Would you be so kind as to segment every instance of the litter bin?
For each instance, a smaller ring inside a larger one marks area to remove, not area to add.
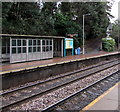
[[[75,48],[75,53],[76,55],[80,55],[81,54],[81,50],[79,46],[76,50]]]
[[[81,54],[81,50],[79,46],[77,49],[77,55],[80,55]]]

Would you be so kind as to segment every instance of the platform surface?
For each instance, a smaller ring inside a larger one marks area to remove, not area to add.
[[[119,95],[120,91],[120,82],[118,83],[103,94],[88,105],[80,112],[93,112],[91,111],[96,112],[98,111],[99,112],[99,110],[102,110],[103,112],[107,110],[109,110],[111,112],[111,110],[115,110],[113,111],[117,110],[118,111],[119,110],[120,112],[120,93]]]
[[[84,54],[83,56],[83,54],[71,56],[62,57],[50,59],[45,60],[41,60],[28,62],[17,63],[4,65],[0,65],[0,74],[5,73],[13,72],[18,71],[24,70],[27,69],[32,69],[42,66],[48,66],[52,64],[52,65],[61,63],[62,62],[64,63],[72,61],[81,60],[90,58],[98,56],[98,57],[106,55],[115,54],[119,53],[117,52],[111,52],[111,53],[100,51],[102,52],[98,52],[93,54]]]

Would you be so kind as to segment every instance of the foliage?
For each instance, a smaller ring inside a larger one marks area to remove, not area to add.
[[[28,3],[18,2],[14,3],[14,2],[12,3],[3,3],[2,5],[3,9],[2,13],[3,19],[3,27],[2,31],[3,33],[14,34],[14,33],[17,34],[37,34],[38,30],[39,32],[39,27],[37,27],[38,25],[39,17],[40,13],[39,12],[39,8],[37,4],[35,3]],[[36,30],[34,30],[34,29],[35,26]],[[32,10],[29,9],[34,9]],[[36,32],[32,32],[34,31],[35,31]]]
[[[115,39],[114,39],[111,37],[105,37],[107,38],[102,38],[102,45],[104,50],[109,52],[114,51],[115,45]]]
[[[111,33],[111,35],[115,40],[117,44],[117,47],[119,42],[120,44],[120,34],[119,36],[120,30],[120,21],[116,20],[114,24],[113,22],[113,27]]]
[[[75,45],[78,46],[83,43],[82,42],[82,30],[83,22],[82,24],[83,18],[83,14],[87,14],[90,13],[90,16],[85,16],[85,39],[106,37],[105,36],[107,27],[109,23],[109,21],[108,14],[111,18],[110,11],[111,7],[108,3],[98,2],[62,2],[57,8],[57,3],[55,2],[44,2],[43,4],[43,8],[39,7],[41,5],[36,2],[9,2],[3,2],[2,5],[2,31],[3,33],[12,34],[25,34],[44,35],[49,35],[66,36],[67,33],[75,33],[80,34],[75,39]]]
[[[82,24],[83,18],[82,19],[84,13],[85,14],[90,14],[89,16],[87,15],[85,17],[85,35],[86,39],[94,38],[98,37],[99,38],[105,36],[106,29],[109,23],[109,17],[108,19],[109,12],[107,12],[109,8],[110,10],[110,7],[106,7],[110,5],[108,3],[96,2],[85,2],[87,3],[79,2],[81,3],[77,3],[71,4],[71,8],[70,6],[71,10],[70,11],[75,14],[77,18],[76,17],[76,22],[82,26],[83,22]]]
[[[56,13],[55,16],[55,28],[57,31],[58,35],[60,35],[65,36],[67,32],[68,33],[79,32],[80,30],[80,26],[77,24],[72,20],[71,21],[71,17],[68,15],[67,14],[65,15],[61,13]]]

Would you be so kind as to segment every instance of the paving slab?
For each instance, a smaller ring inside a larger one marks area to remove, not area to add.
[[[119,107],[117,106],[120,106],[120,82],[118,83],[103,94],[92,102],[82,110],[86,112],[92,111],[91,110],[95,112],[95,111],[100,110],[120,110],[118,109]]]

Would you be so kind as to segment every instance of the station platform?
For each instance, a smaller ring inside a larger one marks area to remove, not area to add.
[[[109,52],[111,53],[101,51],[93,54],[84,54],[83,56],[83,54],[71,56],[61,57],[54,58],[52,59],[42,60],[27,62],[18,63],[10,64],[11,63],[4,65],[0,65],[0,74],[2,74],[7,73],[20,71],[28,69],[33,69],[39,67],[48,66],[52,65],[65,63],[73,61],[76,61],[88,59],[98,57],[109,55],[116,54],[120,52]]]
[[[101,112],[106,111],[112,112],[112,111],[116,112],[114,111],[118,112],[117,111],[119,112],[120,110],[120,98],[119,100],[120,94],[119,95],[120,89],[120,82],[116,84],[104,93],[99,97],[92,102],[88,105],[81,111],[79,112],[98,112],[96,111],[100,112],[103,111]]]

